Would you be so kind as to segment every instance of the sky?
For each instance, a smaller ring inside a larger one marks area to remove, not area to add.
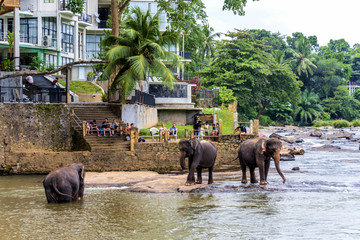
[[[231,11],[222,11],[223,0],[204,0],[210,26],[214,28],[214,32],[220,32],[224,33],[235,30],[233,28],[242,29],[264,29],[274,33],[280,32],[281,35],[290,36],[295,32],[301,32],[306,36],[317,35],[319,46],[325,46],[331,39],[336,40],[343,38],[349,43],[351,47],[356,43],[360,43],[360,20],[359,15],[360,0],[262,0],[255,2],[249,0],[245,8],[245,16],[235,16]]]

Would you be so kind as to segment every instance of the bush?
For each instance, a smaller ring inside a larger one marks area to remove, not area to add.
[[[313,126],[316,127],[328,126],[332,126],[333,125],[333,121],[329,120],[325,121],[327,120],[316,120],[314,121],[313,122]]]
[[[358,119],[356,119],[352,121],[351,124],[351,125],[355,127],[359,127],[360,125],[360,120]]]
[[[351,123],[346,120],[335,120],[333,123],[333,127],[335,128],[339,128],[350,127],[351,125]]]
[[[150,130],[145,128],[146,129],[140,129],[139,134],[141,136],[151,136]]]
[[[6,59],[2,61],[1,64],[1,69],[4,71],[13,71],[15,70],[14,65],[14,61],[9,59]]]
[[[261,115],[259,120],[260,124],[260,125],[264,126],[275,125],[275,122],[273,120],[272,121],[270,117],[265,115]]]

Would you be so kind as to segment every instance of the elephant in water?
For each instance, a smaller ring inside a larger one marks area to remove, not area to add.
[[[180,157],[180,164],[182,169],[185,169],[185,158],[188,157],[188,161],[189,173],[185,185],[187,186],[195,184],[195,180],[194,173],[196,168],[197,172],[197,179],[196,183],[201,184],[202,182],[202,168],[208,168],[209,172],[208,184],[213,184],[213,178],[212,173],[216,158],[217,154],[217,150],[215,146],[211,143],[206,141],[200,141],[196,139],[190,139],[192,140],[185,139],[181,139],[179,143]]]
[[[266,138],[261,138],[259,139],[251,139],[246,141],[240,145],[238,152],[238,156],[242,172],[242,183],[247,183],[246,172],[246,166],[248,166],[250,171],[251,183],[257,183],[254,171],[257,166],[259,169],[260,181],[260,185],[264,185],[268,184],[267,179],[270,163],[270,159],[273,158],[277,172],[282,178],[285,184],[286,180],[280,169],[279,163],[280,161],[280,151],[282,147],[282,144],[280,140],[273,138],[268,139]]]
[[[74,163],[70,165],[51,172],[44,178],[43,184],[48,203],[67,203],[73,201],[81,200],[83,198],[84,188],[85,166],[81,163]]]

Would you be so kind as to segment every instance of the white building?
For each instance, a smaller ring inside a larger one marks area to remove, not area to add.
[[[7,1],[19,1],[20,8],[14,8],[14,10],[0,15],[0,61],[9,58],[9,46],[7,40],[7,31],[15,32],[15,40],[14,49],[15,65],[17,69],[28,69],[34,55],[45,61],[47,65],[53,64],[56,68],[72,61],[96,59],[97,55],[100,51],[99,46],[100,40],[104,35],[104,30],[110,30],[106,23],[109,18],[111,0],[84,0],[84,6],[82,14],[74,14],[66,8],[69,0],[4,0]],[[92,70],[91,65],[78,65],[73,67],[71,79],[76,80],[86,80],[87,72]],[[144,11],[148,10],[155,14],[157,11],[157,4],[153,0],[143,1],[132,0],[129,7],[139,6]],[[168,24],[165,14],[161,14],[161,29],[164,30]],[[168,50],[176,52],[180,55],[185,56],[184,52],[179,51],[179,46],[174,46]],[[180,75],[180,69],[176,69],[177,74]]]

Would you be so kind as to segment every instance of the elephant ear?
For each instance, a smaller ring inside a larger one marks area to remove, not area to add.
[[[80,165],[82,166],[80,166],[78,172],[81,180],[82,179],[83,181],[85,174],[85,168],[83,164]]]
[[[258,144],[257,144],[260,151],[259,150],[260,154],[264,154],[266,150],[266,144],[267,146],[265,139],[260,139],[262,140],[259,140]]]
[[[192,139],[191,142],[191,146],[194,151],[196,151],[197,147],[198,147],[199,141],[195,139]]]

